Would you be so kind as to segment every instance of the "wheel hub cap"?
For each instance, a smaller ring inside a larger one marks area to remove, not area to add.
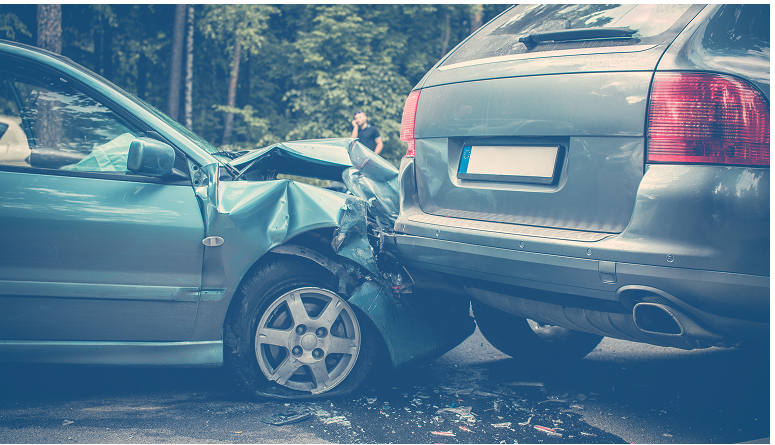
[[[301,345],[305,350],[311,350],[315,348],[316,347],[318,342],[316,337],[312,334],[307,334],[302,338]]]
[[[362,340],[357,317],[346,301],[334,292],[320,288],[308,287],[293,290],[282,295],[271,304],[260,318],[255,335],[255,352],[257,361],[262,372],[267,379],[287,388],[319,394],[336,387],[349,375],[357,360]]]

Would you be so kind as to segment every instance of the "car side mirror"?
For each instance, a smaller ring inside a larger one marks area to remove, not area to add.
[[[133,140],[130,144],[127,160],[127,169],[132,172],[142,175],[149,176],[160,177],[172,174],[172,171],[175,160],[175,150],[169,144],[148,138],[142,137]]]

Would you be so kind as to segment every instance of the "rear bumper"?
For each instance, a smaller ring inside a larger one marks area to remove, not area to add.
[[[493,223],[458,220],[424,214],[417,203],[412,162],[404,162],[401,171],[402,206],[395,233],[387,237],[402,262],[413,267],[449,274],[468,287],[481,288],[483,283],[517,289],[534,289],[565,295],[561,305],[578,307],[601,306],[605,311],[627,313],[641,295],[660,295],[705,325],[710,331],[727,339],[749,338],[769,330],[769,171],[729,167],[701,167],[686,175],[687,166],[654,166],[643,177],[631,224],[620,234],[596,234]],[[710,196],[703,196],[701,190],[710,190]],[[750,186],[741,189],[742,182]]]
[[[421,269],[437,271],[452,276],[463,285],[477,289],[495,290],[499,294],[511,294],[516,297],[541,298],[546,295],[561,294],[566,298],[550,304],[565,307],[573,307],[600,312],[629,314],[640,296],[651,295],[661,296],[702,324],[711,332],[731,341],[755,338],[769,330],[769,277],[675,268],[551,255],[468,244],[399,234],[389,236],[394,243],[397,255],[406,265]],[[541,290],[545,293],[532,293],[525,290]],[[716,300],[724,304],[713,305]],[[614,332],[606,335],[617,337]]]

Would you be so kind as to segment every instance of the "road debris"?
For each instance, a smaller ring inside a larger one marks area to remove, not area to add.
[[[566,407],[583,409],[580,402],[589,392],[577,396],[578,390],[570,394],[558,391],[539,381],[518,381],[508,386],[501,383],[497,386],[480,386],[461,370],[460,379],[446,386],[401,386],[394,390],[374,391],[346,402],[324,402],[327,412],[316,413],[320,421],[315,423],[316,433],[333,443],[445,442],[516,443],[516,442],[553,443],[591,440],[597,443],[621,443],[621,439],[606,433],[592,434],[588,424],[584,423],[579,412],[573,412]],[[434,440],[421,440],[430,433]]]
[[[332,416],[334,417],[324,418],[320,418],[321,422],[328,425],[329,424],[340,424],[344,426],[351,426],[351,422],[344,416]]]
[[[468,407],[460,406],[459,407],[443,408],[439,409],[436,413],[436,414],[440,414],[444,412],[448,412],[456,414],[460,416],[465,416],[470,414],[472,409],[472,407]]]
[[[261,422],[272,425],[279,426],[300,422],[311,417],[313,413],[306,407],[301,408],[290,409],[264,418],[260,419]]]
[[[451,431],[432,431],[431,434],[441,436],[455,437],[455,434]]]
[[[483,391],[479,390],[477,390],[473,392],[474,395],[486,397],[498,397],[498,395],[496,394]]]
[[[62,424],[64,426],[69,425],[74,423],[74,421],[68,420],[64,420]]]
[[[562,437],[562,434],[559,433],[555,430],[554,429],[538,425],[534,425],[533,427],[537,430],[545,433],[550,436],[558,437]]]
[[[470,415],[466,415],[460,416],[460,420],[472,424],[477,422],[476,417],[472,414],[468,414]]]

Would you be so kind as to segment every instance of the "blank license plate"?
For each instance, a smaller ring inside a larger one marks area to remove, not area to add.
[[[548,184],[553,183],[560,146],[483,146],[464,146],[458,171],[458,178],[462,179],[494,181],[525,182]]]

